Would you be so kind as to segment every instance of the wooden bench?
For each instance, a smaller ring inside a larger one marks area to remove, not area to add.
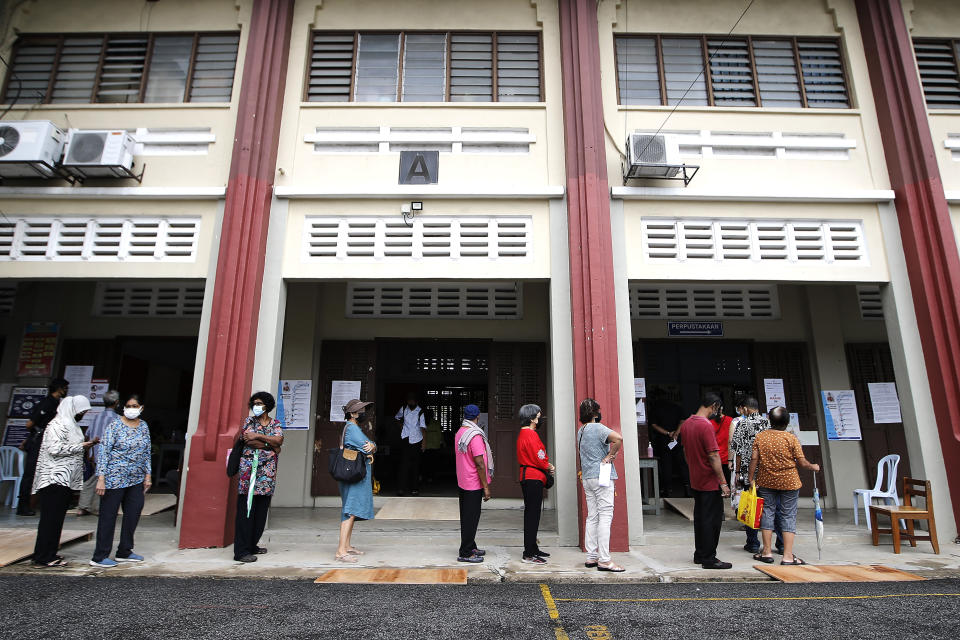
[[[936,554],[940,553],[937,539],[930,482],[904,477],[903,489],[904,504],[900,506],[894,505],[870,505],[870,514],[873,546],[879,546],[879,534],[892,534],[895,554],[900,554],[900,537],[907,539],[913,548],[917,546],[917,541],[930,541]],[[914,521],[926,520],[928,524],[929,535],[919,536],[915,534]],[[878,517],[881,513],[891,518],[890,528],[884,529],[878,529]],[[914,496],[924,497],[925,507],[917,507],[912,504]],[[905,530],[900,529],[899,520],[905,521],[906,526]]]

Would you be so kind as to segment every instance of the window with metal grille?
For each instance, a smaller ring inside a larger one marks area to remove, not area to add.
[[[950,40],[915,39],[913,43],[919,72],[927,106],[932,109],[960,109],[960,39]]]
[[[741,106],[807,108],[850,108],[850,103],[839,40],[749,36],[743,37],[701,36],[628,35],[615,37],[615,49],[619,104],[629,105]]]
[[[304,100],[311,102],[498,102],[538,101],[542,100],[541,53],[539,33],[511,32],[428,33],[336,32],[313,32],[310,62]]]
[[[221,33],[37,35],[23,36],[15,43],[11,62],[2,93],[6,104],[68,103],[145,103],[230,102],[238,54],[239,32]]]

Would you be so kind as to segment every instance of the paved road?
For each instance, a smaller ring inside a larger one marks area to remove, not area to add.
[[[827,639],[889,637],[889,630],[906,621],[910,638],[958,638],[956,625],[960,615],[960,580],[836,585],[782,585],[778,583],[749,583],[590,585],[503,584],[460,586],[380,586],[322,585],[297,581],[131,578],[73,578],[50,576],[0,576],[0,637],[20,640],[35,638],[119,638],[161,640],[168,638],[383,638],[541,639],[545,640],[631,638],[740,638],[766,640],[782,637]]]

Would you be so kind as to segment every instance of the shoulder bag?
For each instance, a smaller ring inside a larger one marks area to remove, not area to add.
[[[329,450],[329,471],[332,477],[339,482],[350,484],[356,483],[364,479],[366,473],[365,456],[356,450],[344,448],[345,425],[341,435],[340,446]]]

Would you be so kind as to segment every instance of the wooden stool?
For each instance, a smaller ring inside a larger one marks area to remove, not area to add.
[[[879,534],[892,534],[895,554],[900,554],[900,541],[901,537],[908,539],[912,547],[917,547],[917,541],[930,541],[936,554],[940,554],[936,533],[933,505],[930,482],[904,477],[904,505],[870,505],[870,515],[873,546],[879,546]],[[914,521],[923,520],[928,521],[929,535],[919,536],[915,534]],[[877,525],[878,514],[884,514],[891,518],[891,525],[889,529],[879,529]],[[925,498],[925,507],[921,508],[912,505],[912,496],[921,496]],[[906,529],[901,531],[898,520],[904,520],[906,524]]]

